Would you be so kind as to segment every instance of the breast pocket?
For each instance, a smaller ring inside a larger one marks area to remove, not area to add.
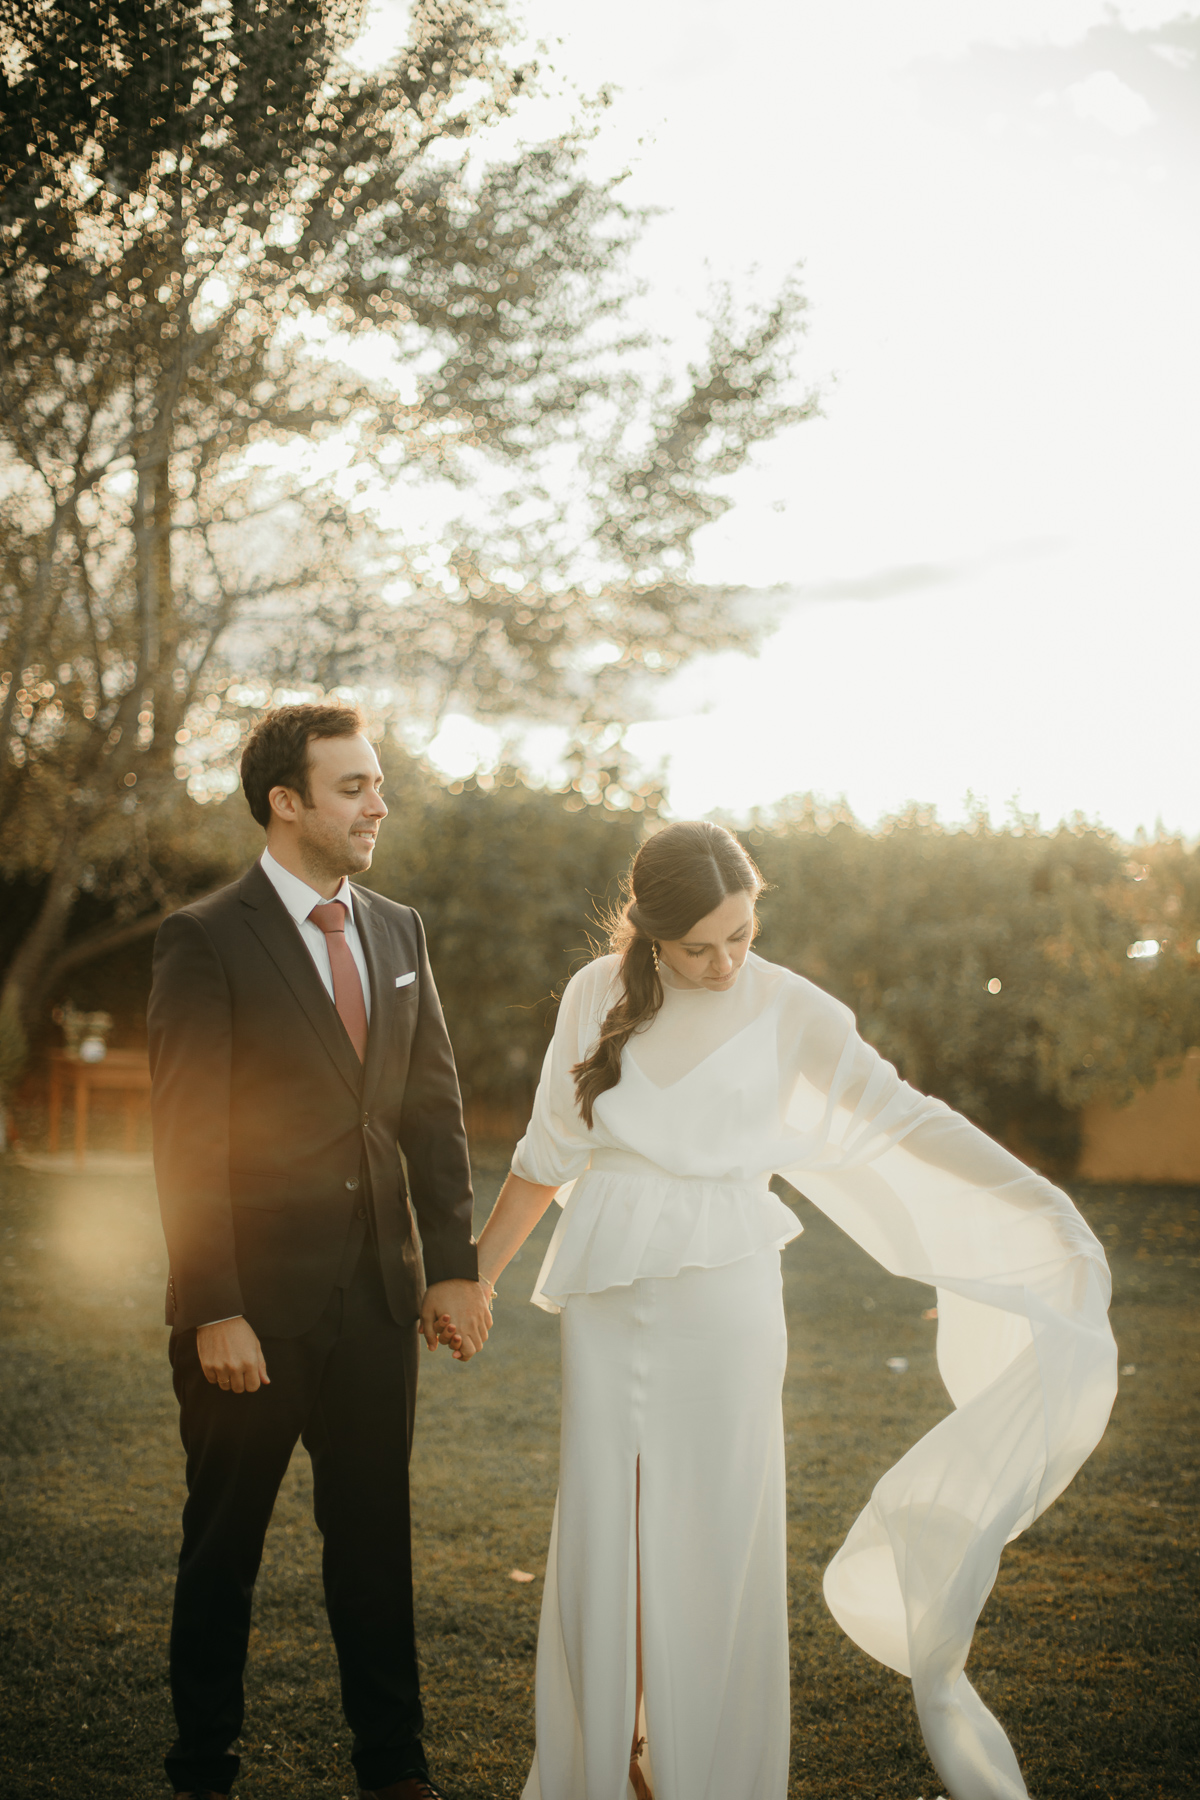
[[[416,971],[395,977],[395,984],[390,991],[386,990],[384,1004],[381,1009],[381,1023],[395,1046],[406,1050],[415,1034],[419,1010],[418,1003],[419,988]]]

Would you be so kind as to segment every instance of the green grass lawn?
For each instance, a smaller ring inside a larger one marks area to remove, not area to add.
[[[160,1760],[172,1732],[165,1671],[167,1625],[182,1492],[182,1462],[160,1318],[165,1264],[150,1179],[37,1175],[0,1163],[2,1602],[0,1793],[5,1800],[52,1794],[120,1800],[166,1792]],[[1200,1791],[1196,1481],[1200,1367],[1200,1191],[1083,1189],[1076,1198],[1110,1250],[1115,1278],[1114,1319],[1125,1376],[1108,1437],[1069,1491],[1007,1555],[971,1654],[971,1677],[1011,1734],[1036,1800],[1194,1795]],[[531,1756],[534,1648],[557,1461],[558,1322],[526,1305],[550,1221],[503,1280],[495,1334],[485,1354],[465,1368],[442,1353],[424,1359],[414,1467],[418,1604],[432,1768],[456,1800],[519,1795]],[[836,1629],[821,1600],[820,1574],[879,1475],[947,1408],[935,1366],[929,1290],[887,1276],[802,1200],[806,1234],[784,1255],[792,1354],[785,1398],[789,1467],[794,1729],[791,1796],[808,1800],[931,1800],[943,1790],[924,1755],[906,1681],[866,1660]],[[249,1675],[241,1800],[335,1800],[355,1793],[322,1601],[307,1459],[299,1452],[281,1494],[259,1585]],[[485,1212],[500,1176],[485,1165],[478,1183]],[[887,1357],[907,1357],[907,1373],[889,1372]]]

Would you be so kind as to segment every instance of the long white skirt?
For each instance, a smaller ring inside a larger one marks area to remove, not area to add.
[[[781,1394],[786,1352],[779,1253],[770,1249],[718,1269],[696,1268],[568,1299],[562,1313],[563,1406],[559,1489],[548,1557],[537,1654],[536,1754],[522,1800],[629,1800],[629,1758],[635,1723],[636,1501],[639,1462],[644,1722],[655,1800],[784,1800],[787,1791],[790,1713],[786,1588],[786,1516]]]

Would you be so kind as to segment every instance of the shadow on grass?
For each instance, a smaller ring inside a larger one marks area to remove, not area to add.
[[[160,1314],[165,1264],[150,1181],[43,1175],[0,1165],[2,1575],[0,1792],[6,1800],[84,1793],[92,1800],[166,1793],[160,1758],[172,1732],[164,1655],[183,1476]],[[1082,1188],[1075,1197],[1111,1251],[1116,1289],[1113,1314],[1126,1375],[1108,1436],[1072,1488],[1007,1555],[972,1651],[971,1677],[1012,1738],[1038,1800],[1196,1794],[1197,1416],[1200,1391],[1200,1192]],[[792,1800],[912,1800],[942,1791],[921,1747],[907,1682],[868,1661],[837,1631],[820,1598],[820,1574],[878,1477],[948,1406],[935,1367],[930,1290],[889,1277],[798,1198],[807,1233],[784,1256],[791,1353],[785,1401],[789,1480],[793,1701]],[[531,1757],[534,1648],[557,1463],[558,1335],[555,1320],[525,1305],[552,1220],[505,1276],[492,1343],[470,1367],[424,1356],[414,1469],[418,1611],[432,1767],[458,1800],[519,1796]],[[241,1800],[335,1800],[355,1793],[323,1607],[307,1458],[297,1455],[281,1493],[257,1590]],[[485,1166],[478,1183],[485,1213],[501,1179]],[[908,1359],[903,1375],[886,1368],[889,1356]]]

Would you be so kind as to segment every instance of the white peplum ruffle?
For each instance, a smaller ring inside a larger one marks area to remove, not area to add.
[[[803,1231],[795,1213],[770,1191],[766,1174],[747,1180],[696,1179],[676,1176],[635,1153],[601,1148],[592,1153],[591,1166],[558,1194],[563,1207],[531,1299],[540,1309],[557,1314],[570,1295],[595,1293],[646,1278],[673,1277],[685,1268],[719,1268],[768,1249],[780,1249]]]

